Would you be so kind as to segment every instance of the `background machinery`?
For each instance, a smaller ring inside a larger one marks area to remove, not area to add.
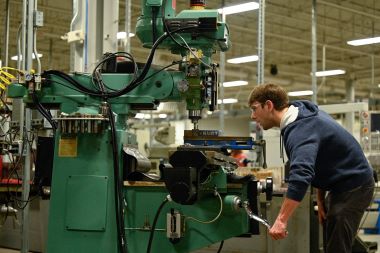
[[[27,106],[38,110],[50,123],[54,133],[54,140],[43,142],[53,148],[41,148],[47,157],[53,157],[51,189],[47,183],[40,185],[42,194],[50,195],[50,205],[47,252],[133,252],[189,252],[231,237],[258,233],[258,223],[249,219],[248,215],[257,219],[257,196],[264,190],[271,196],[271,181],[267,180],[266,189],[253,177],[238,177],[233,173],[237,165],[225,153],[226,149],[249,149],[258,144],[250,138],[221,137],[214,131],[203,131],[198,129],[198,121],[204,108],[214,110],[217,105],[217,65],[211,62],[211,56],[218,50],[226,51],[229,47],[228,28],[221,20],[217,10],[206,10],[204,1],[191,1],[189,10],[185,10],[176,15],[175,1],[142,0],[142,13],[137,23],[136,32],[144,47],[152,48],[145,64],[136,63],[131,54],[124,52],[106,54],[91,73],[74,73],[70,75],[56,70],[45,71],[40,76],[31,72],[21,76],[18,83],[8,86],[8,97],[21,98]],[[185,145],[179,147],[170,154],[168,163],[160,164],[160,175],[149,175],[151,164],[136,148],[136,137],[128,130],[127,119],[138,110],[155,110],[160,102],[185,100],[194,129],[185,134]],[[183,59],[164,67],[151,65],[157,48],[168,49],[174,54],[180,55]],[[53,118],[48,109],[59,109],[59,115]],[[167,69],[177,64],[177,69]]]

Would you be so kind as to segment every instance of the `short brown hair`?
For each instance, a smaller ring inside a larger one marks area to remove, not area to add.
[[[251,106],[254,102],[258,102],[262,104],[263,104],[268,100],[272,101],[276,110],[281,110],[288,106],[289,102],[289,99],[287,93],[281,86],[273,84],[263,84],[261,85],[257,85],[252,91],[248,98],[248,106]]]

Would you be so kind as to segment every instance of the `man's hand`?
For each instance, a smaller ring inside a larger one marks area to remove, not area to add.
[[[275,240],[283,239],[287,237],[288,233],[286,229],[288,220],[300,203],[301,202],[297,201],[285,197],[284,201],[281,208],[278,216],[275,222],[269,232],[270,236]]]
[[[269,232],[269,233],[272,238],[272,239],[277,240],[286,238],[288,234],[288,231],[286,230],[287,224],[282,222],[281,220],[277,219],[276,219],[275,223],[274,223]]]
[[[323,202],[317,201],[318,211],[318,215],[319,223],[322,224],[323,224],[326,219],[326,214],[324,204]]]
[[[324,201],[325,201],[325,191],[318,189],[317,190],[317,197],[318,215],[319,223],[322,224],[323,224],[326,219],[326,213]]]

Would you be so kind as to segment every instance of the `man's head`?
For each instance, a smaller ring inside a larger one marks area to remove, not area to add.
[[[256,121],[266,130],[276,126],[279,126],[284,109],[288,107],[289,101],[287,93],[283,88],[277,85],[273,84],[263,84],[255,87],[252,91],[248,99],[248,104],[252,111],[251,118]]]

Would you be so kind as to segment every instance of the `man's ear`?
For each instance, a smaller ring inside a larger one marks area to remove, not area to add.
[[[267,106],[269,111],[272,111],[274,109],[274,105],[272,101],[270,100],[268,100],[265,102]]]

